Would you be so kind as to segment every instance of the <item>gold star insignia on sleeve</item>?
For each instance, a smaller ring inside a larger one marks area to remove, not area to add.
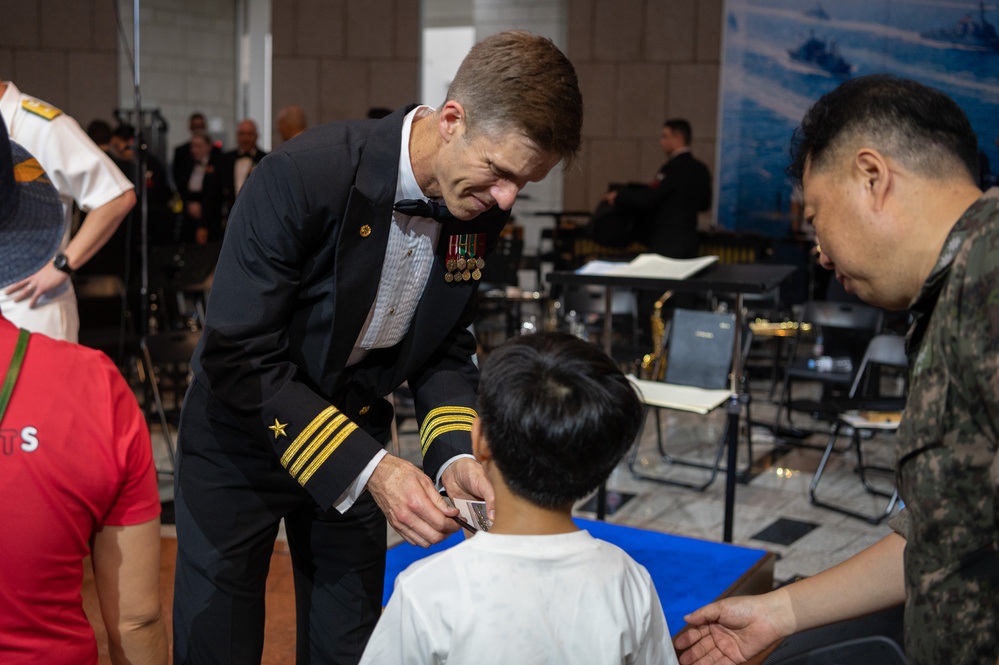
[[[289,423],[280,423],[278,419],[275,418],[274,424],[267,428],[273,431],[276,439],[282,436],[288,436],[285,430]]]

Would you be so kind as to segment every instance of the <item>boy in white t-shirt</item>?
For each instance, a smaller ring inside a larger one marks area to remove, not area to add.
[[[427,663],[522,664],[638,663],[677,664],[660,600],[648,572],[621,549],[577,528],[571,517],[572,505],[603,482],[633,442],[642,420],[642,406],[629,382],[612,361],[594,345],[563,333],[542,333],[515,338],[492,353],[481,374],[477,417],[473,426],[473,450],[496,489],[496,511],[492,527],[447,550],[414,563],[397,578],[394,593],[367,645],[361,664]]]

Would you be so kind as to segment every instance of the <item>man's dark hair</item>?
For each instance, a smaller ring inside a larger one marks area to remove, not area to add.
[[[515,338],[492,352],[484,366],[479,385],[478,410],[481,430],[489,445],[493,458],[511,491],[538,506],[551,509],[569,507],[604,481],[632,444],[640,428],[643,410],[634,388],[612,360],[595,345],[564,333],[538,333]]]
[[[113,136],[126,141],[130,141],[134,138],[135,130],[134,126],[126,123],[121,123],[113,130]]]
[[[89,137],[93,142],[101,146],[106,146],[110,142],[112,134],[112,129],[109,123],[99,119],[95,119],[89,123],[86,130]]]
[[[860,147],[857,142],[878,150],[919,175],[930,178],[953,177],[955,170],[964,169],[971,180],[977,181],[978,165],[977,138],[965,114],[955,102],[942,92],[913,81],[888,75],[870,75],[847,81],[823,96],[809,109],[793,136],[791,146],[791,163],[787,173],[796,184],[800,185],[807,162],[812,170],[824,166],[839,148]]]
[[[679,134],[682,138],[685,146],[689,146],[692,139],[692,129],[690,124],[687,120],[680,118],[673,118],[665,121],[664,126],[668,128],[673,132]]]

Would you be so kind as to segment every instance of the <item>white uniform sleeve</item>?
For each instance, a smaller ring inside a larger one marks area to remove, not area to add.
[[[102,206],[126,192],[133,189],[133,185],[117,166],[97,145],[93,143],[74,119],[64,114],[50,121],[51,135],[40,155],[35,155],[61,193],[70,193],[80,208],[86,212]]]

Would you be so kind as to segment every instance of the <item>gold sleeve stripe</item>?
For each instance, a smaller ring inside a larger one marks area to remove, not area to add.
[[[465,416],[473,419],[477,415],[474,409],[466,407],[448,406],[436,408],[429,412],[421,427],[420,434],[421,440],[427,441],[426,433],[436,425],[436,421],[443,419],[450,420],[458,416]]]
[[[438,436],[451,431],[471,431],[471,423],[465,424],[456,423],[451,425],[443,425],[434,429],[431,437],[424,442],[421,448],[421,453],[424,457],[430,445],[436,438]]]
[[[329,406],[317,415],[300,433],[289,446],[281,458],[281,464],[286,468],[298,451],[312,436],[317,429],[326,422],[333,413],[338,413],[337,409],[333,406]]]
[[[293,464],[288,469],[292,475],[297,475],[302,468],[312,457],[330,438],[336,430],[349,421],[343,414],[338,414],[331,421],[316,434],[312,441],[302,452],[297,455]]]
[[[318,469],[339,446],[346,438],[358,428],[356,424],[351,421],[346,424],[312,462],[308,467],[298,478],[298,482],[304,487]]]

